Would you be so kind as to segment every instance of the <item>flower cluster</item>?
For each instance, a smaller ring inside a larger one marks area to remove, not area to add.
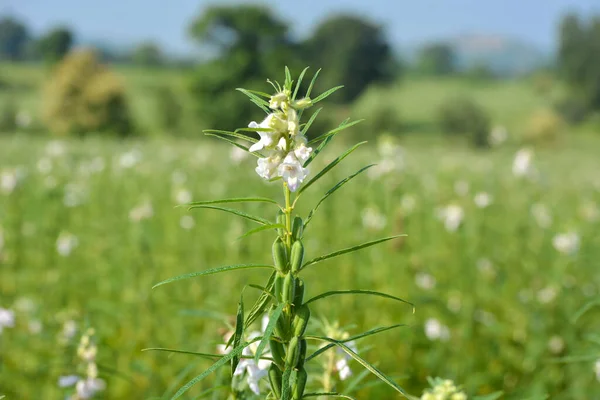
[[[306,137],[300,130],[298,111],[311,105],[310,99],[303,99],[295,102],[291,100],[290,91],[286,89],[270,97],[269,107],[273,110],[261,123],[251,122],[248,127],[256,130],[260,137],[259,141],[251,146],[249,152],[255,152],[262,151],[266,156],[258,159],[256,170],[257,174],[267,180],[281,177],[292,192],[296,191],[308,174],[308,169],[303,167],[312,152],[312,148],[308,147]]]
[[[14,327],[15,322],[14,321],[14,312],[8,309],[0,308],[0,334],[1,334],[4,328],[10,328]]]
[[[80,400],[91,399],[98,392],[104,390],[106,385],[103,380],[98,378],[98,369],[96,363],[97,347],[93,341],[94,330],[90,328],[81,338],[77,351],[77,355],[81,361],[80,367],[85,371],[85,376],[71,375],[59,377],[59,387],[69,387],[75,385],[75,393],[67,399],[72,400]]]
[[[425,391],[420,400],[467,400],[467,395],[458,388],[452,381],[448,379],[444,380],[437,378],[430,381],[432,388]]]

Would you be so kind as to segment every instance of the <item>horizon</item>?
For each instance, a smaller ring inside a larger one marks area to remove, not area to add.
[[[560,16],[572,10],[587,15],[594,12],[600,12],[600,4],[594,0],[536,0],[520,5],[518,0],[493,0],[484,4],[473,0],[458,0],[450,4],[440,0],[428,0],[415,3],[400,2],[390,5],[387,0],[373,0],[367,5],[361,0],[331,1],[306,0],[302,8],[292,8],[293,3],[288,0],[278,2],[273,0],[259,2],[223,0],[217,4],[239,4],[254,3],[269,6],[278,17],[290,23],[291,33],[295,38],[307,37],[320,22],[335,14],[346,13],[357,14],[383,26],[390,42],[396,50],[405,51],[431,41],[450,40],[467,36],[489,36],[518,41],[535,47],[545,53],[554,52],[557,26]],[[172,55],[193,56],[198,54],[198,47],[186,35],[188,25],[202,10],[216,2],[189,0],[180,0],[177,7],[165,8],[156,0],[103,1],[102,4],[84,5],[76,0],[55,0],[51,7],[42,0],[6,0],[0,7],[0,16],[10,15],[23,20],[36,36],[58,25],[68,25],[75,33],[78,43],[109,45],[117,49],[129,48],[145,41],[155,42]],[[130,18],[135,14],[140,14],[140,10],[144,10],[142,18]],[[292,23],[292,14],[298,15]]]

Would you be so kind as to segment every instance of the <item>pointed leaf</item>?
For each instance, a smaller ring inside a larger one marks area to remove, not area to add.
[[[285,80],[284,84],[285,88],[291,90],[292,85],[293,83],[290,71],[288,67],[286,65],[285,67]]]
[[[250,325],[261,315],[265,312],[269,304],[271,298],[267,293],[263,293],[257,300],[251,309],[246,319],[245,326],[246,328]],[[276,276],[276,270],[271,275],[265,287],[268,292],[272,292]]]
[[[270,113],[269,107],[269,103],[263,99],[249,91],[245,89],[241,88],[236,88],[236,91],[237,90],[249,97],[254,104],[255,104],[268,114],[269,113]]]
[[[242,295],[238,304],[238,307],[236,315],[236,322],[234,335],[233,348],[235,348],[239,346],[243,338],[244,332],[244,314],[243,299],[243,295]],[[240,359],[240,354],[234,356],[231,360],[231,372],[232,377],[239,363]]]
[[[331,343],[338,347],[368,370],[377,377],[389,386],[394,389],[405,397],[410,398],[403,389],[386,375],[377,368],[367,361],[365,360],[356,353],[342,342],[331,338],[326,337],[314,336],[307,335],[304,339],[310,339],[322,341]]]
[[[245,89],[247,92],[258,95],[259,96],[266,97],[264,98],[270,99],[272,95],[264,92],[254,90],[246,89]]]
[[[304,394],[302,398],[315,397],[325,396],[330,397],[343,398],[351,400],[357,400],[356,398],[346,395],[341,394],[334,392],[324,392],[320,393],[312,393]]]
[[[299,76],[299,77],[297,82],[292,96],[292,100],[295,100],[300,87],[304,76],[307,71],[309,68],[310,67],[305,67]]]
[[[333,129],[328,132],[317,137],[313,139],[308,142],[309,145],[318,142],[327,138],[335,135],[342,131],[359,123],[365,120],[361,119],[360,120],[356,120],[348,123],[346,123]]]
[[[209,130],[203,130],[203,133],[207,134],[228,136],[255,143],[259,141],[255,138],[235,132],[219,130],[207,129]]]
[[[249,151],[249,147],[247,147],[236,142],[232,140],[216,134],[209,133],[205,133],[206,136],[211,136],[227,142],[232,145],[241,149],[257,157],[260,157],[260,155]]]
[[[309,158],[304,164],[303,166],[306,167],[311,163],[326,146],[330,143],[334,136],[330,136],[320,143],[318,147],[312,152]]]
[[[239,198],[235,198],[212,200],[193,202],[186,205],[191,206],[204,205],[215,204],[233,203],[252,202],[258,202],[271,203],[277,205],[279,204],[276,201],[269,198],[263,197],[243,197]]]
[[[216,370],[223,366],[228,362],[235,356],[241,354],[246,347],[252,343],[260,340],[260,337],[252,340],[248,342],[243,343],[239,346],[235,348],[229,353],[225,355],[219,360],[213,364],[210,368],[206,370],[201,374],[197,376],[190,381],[185,385],[178,390],[171,398],[171,400],[174,400],[182,396],[188,390],[193,386]]]
[[[408,236],[405,234],[396,235],[364,243],[363,244],[344,249],[322,256],[321,256],[309,261],[303,265],[302,269],[313,264],[335,257],[345,254],[363,249],[381,243],[401,237]]]
[[[582,307],[574,314],[572,318],[572,322],[573,324],[577,322],[581,317],[594,307],[596,306],[600,306],[600,298],[591,301],[587,303]]]
[[[334,160],[324,168],[318,173],[310,180],[299,190],[299,194],[306,190],[309,187],[317,181],[333,168],[346,157],[353,152],[359,147],[368,142],[364,141],[356,144]]]
[[[338,90],[344,87],[345,86],[341,85],[330,89],[324,92],[318,96],[313,100],[313,104],[315,104],[318,102],[323,100]]]
[[[262,293],[266,294],[272,298],[274,299],[275,298],[274,294],[267,290],[268,289],[259,285],[253,284],[248,284],[247,286],[261,291]]]
[[[266,225],[262,225],[253,229],[250,230],[245,233],[237,238],[238,240],[262,231],[274,229],[286,229],[285,225],[279,224],[270,224]]]
[[[202,271],[186,274],[167,279],[156,284],[152,287],[153,289],[160,286],[176,281],[202,276],[209,275],[236,270],[246,269],[265,268],[273,269],[274,267],[270,265],[262,264],[236,264],[238,265],[233,265],[214,268]]]
[[[395,325],[380,327],[367,331],[357,335],[352,336],[340,341],[345,343],[358,340],[375,334],[394,329],[400,327],[407,326],[404,324],[395,324]],[[329,349],[335,346],[334,344],[329,344],[317,350],[312,354],[306,358],[306,362],[314,358],[323,353]]]
[[[322,69],[318,69],[313,77],[305,95],[306,98],[309,98],[317,78],[321,70]],[[302,115],[303,114],[304,110],[300,110],[298,113],[298,114],[299,119]]]
[[[260,356],[269,342],[276,326],[278,320],[283,310],[285,303],[280,303],[275,309],[269,318],[269,321],[266,328],[264,334],[263,332],[263,337],[257,348],[255,355],[255,362],[258,362]]]
[[[265,225],[271,224],[270,220],[260,217],[251,215],[242,211],[234,209],[224,207],[208,205],[194,205],[190,207],[189,206],[189,210],[199,208],[209,209],[213,209],[222,211],[226,212],[242,217],[257,223]]]
[[[337,295],[354,294],[362,294],[375,296],[382,297],[398,301],[412,306],[414,314],[414,304],[397,297],[377,291],[356,289],[354,290],[343,290],[329,291],[316,296],[306,301],[304,304],[308,304],[317,300],[331,296]]]
[[[304,227],[306,227],[321,204],[331,195],[349,181],[363,172],[377,164],[372,164],[362,168],[353,174],[347,177],[341,181],[336,184],[335,186],[328,190],[325,194],[319,201],[316,205],[309,213],[304,223]]]
[[[311,115],[311,116],[307,122],[304,126],[302,130],[302,134],[305,135],[308,131],[310,127],[313,123],[314,121],[317,117],[320,112],[323,108],[322,107],[318,109]]]

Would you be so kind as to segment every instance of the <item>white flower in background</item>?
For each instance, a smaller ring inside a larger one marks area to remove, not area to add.
[[[548,344],[548,349],[554,354],[559,354],[563,351],[565,347],[565,343],[562,337],[558,336],[559,335],[554,335],[549,339]]]
[[[561,253],[570,255],[575,254],[579,250],[580,242],[580,238],[578,234],[574,232],[568,232],[555,235],[552,242],[554,248]]]
[[[247,359],[241,359],[233,375],[236,376],[247,374],[247,382],[251,391],[258,395],[260,394],[259,381],[267,376],[271,361],[260,359],[257,364],[252,357]],[[258,348],[259,342],[255,341],[243,350],[243,356],[254,357]],[[268,316],[264,315],[262,321],[262,332],[255,331],[250,333],[247,340],[251,340],[261,336],[265,329],[269,321]],[[266,352],[260,356],[269,356]],[[227,351],[224,348],[223,351]]]
[[[454,232],[458,229],[461,224],[464,217],[464,213],[463,209],[458,205],[452,204],[438,210],[438,217],[443,220],[446,230],[450,232]]]
[[[44,175],[45,175],[49,174],[52,170],[53,164],[52,166],[52,161],[50,158],[44,157],[37,162],[37,168],[40,173]]]
[[[548,208],[544,204],[538,203],[534,203],[531,207],[530,211],[536,222],[538,226],[545,229],[551,226],[552,222],[552,216]]]
[[[0,174],[0,191],[6,195],[10,195],[14,190],[17,186],[19,182],[23,177],[23,171],[17,168],[13,168],[11,169],[4,169]]]
[[[46,145],[45,152],[48,156],[58,158],[58,157],[62,157],[66,152],[66,145],[64,141],[56,140],[52,140]]]
[[[352,376],[352,371],[349,365],[349,361],[353,358],[344,351],[338,347],[336,347],[337,359],[335,363],[335,368],[339,375],[340,380],[345,380]],[[354,341],[349,341],[344,344],[351,349],[354,353],[358,353],[358,350]]]
[[[75,335],[77,332],[77,325],[75,321],[73,320],[68,320],[63,323],[63,325],[62,330],[60,335],[62,341],[67,342],[71,340]]]
[[[14,313],[13,311],[8,309],[0,308],[0,334],[1,334],[4,328],[13,328],[15,324],[15,318]]]
[[[503,126],[494,126],[491,131],[489,137],[489,142],[492,146],[496,146],[500,145],[505,142],[508,138],[508,133],[507,129]]]
[[[533,154],[531,150],[527,149],[520,149],[516,154],[514,159],[513,164],[512,170],[514,175],[518,177],[522,177],[530,174],[532,167],[532,162]]]
[[[143,220],[151,218],[154,214],[152,204],[147,200],[135,207],[130,211],[129,216],[130,221],[135,222],[139,222]]]
[[[185,215],[181,217],[180,222],[180,227],[183,229],[187,230],[191,230],[195,225],[195,221],[193,217],[189,215]]]
[[[455,193],[460,196],[465,196],[468,194],[470,186],[468,182],[466,181],[457,181],[454,186]]]
[[[537,292],[537,298],[539,303],[544,304],[548,304],[554,301],[558,293],[556,288],[549,286],[547,287],[542,289]]]
[[[467,395],[463,392],[455,385],[453,381],[447,379],[443,380],[439,378],[435,378],[431,389],[427,389],[422,395],[421,400],[467,400]]]
[[[475,195],[474,200],[475,203],[478,208],[485,208],[492,204],[492,196],[485,192],[480,192]]]
[[[600,359],[597,359],[594,365],[594,371],[596,375],[596,379],[600,382]]]
[[[248,154],[246,151],[238,147],[234,146],[230,151],[229,156],[230,160],[236,165],[239,165],[243,160],[247,158]]]
[[[59,255],[65,257],[69,256],[72,252],[78,245],[79,242],[77,237],[72,234],[64,231],[60,233],[57,239],[56,246],[57,251]]]
[[[286,183],[289,189],[293,192],[297,190],[308,174],[308,169],[304,168],[293,153],[289,153],[278,167],[278,173]]]
[[[406,195],[403,195],[400,201],[400,206],[403,211],[407,214],[411,213],[416,207],[417,203],[416,199],[413,195],[409,194],[404,194]]]
[[[439,320],[433,318],[429,318],[425,323],[424,331],[427,338],[432,341],[436,340],[445,341],[449,340],[450,336],[450,331],[448,327],[442,324]]]
[[[84,203],[87,197],[87,189],[83,184],[79,183],[70,183],[65,185],[63,203],[65,206],[70,208],[78,206]]]
[[[415,275],[415,282],[418,287],[425,290],[430,290],[434,288],[435,288],[437,282],[436,281],[435,277],[427,273],[424,273],[420,272]]]
[[[98,378],[98,369],[95,361],[97,353],[97,348],[91,337],[94,335],[94,329],[89,329],[81,338],[77,351],[77,354],[81,361],[81,364],[85,366],[86,376],[82,377],[75,375],[60,376],[58,383],[59,387],[69,387],[75,385],[75,395],[69,398],[72,400],[82,400],[94,398],[95,394],[105,389],[106,385],[104,381]]]
[[[379,137],[377,146],[379,154],[381,158],[377,165],[369,169],[367,173],[370,179],[375,179],[393,172],[398,172],[402,170],[405,165],[403,148],[396,143],[395,139],[389,136],[384,135]]]
[[[192,199],[192,195],[190,191],[186,189],[182,188],[181,188],[176,191],[175,190],[174,196],[173,196],[176,203],[180,205],[187,204],[191,203]]]
[[[386,217],[376,209],[370,207],[362,210],[361,215],[363,228],[364,227],[371,230],[378,231],[382,230],[385,226],[387,222]]]
[[[123,169],[127,169],[132,167],[139,163],[142,159],[142,155],[140,151],[136,149],[134,149],[120,155],[118,161],[118,165]]]

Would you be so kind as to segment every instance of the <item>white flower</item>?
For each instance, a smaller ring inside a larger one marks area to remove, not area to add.
[[[118,165],[123,169],[127,169],[132,167],[139,163],[139,161],[141,161],[142,156],[140,152],[135,149],[128,152],[122,154],[119,158]]]
[[[284,121],[277,115],[273,113],[269,115],[258,125],[254,120],[247,126],[250,128],[257,128],[268,129],[268,131],[257,131],[260,137],[259,141],[251,146],[249,150],[251,152],[261,151],[264,148],[274,147],[283,131],[287,130],[287,122]]]
[[[362,225],[366,228],[371,230],[378,231],[382,230],[385,226],[387,221],[385,216],[373,208],[367,208],[362,211],[361,215],[362,219]]]
[[[61,332],[61,336],[64,341],[68,341],[74,337],[77,331],[77,326],[75,321],[71,320],[68,320],[64,322],[63,327]]]
[[[537,297],[538,301],[542,304],[547,304],[552,302],[556,297],[558,293],[557,292],[556,288],[549,286],[538,291],[537,293]]]
[[[76,384],[77,399],[90,399],[98,392],[104,390],[106,386],[104,381],[102,379],[87,377],[89,378],[79,380]]]
[[[16,187],[18,183],[18,177],[16,169],[12,169],[8,170],[3,170],[0,176],[0,190],[5,194],[11,194]]]
[[[287,120],[287,128],[289,135],[293,137],[299,134],[299,123],[298,116],[296,110],[293,109],[289,109],[287,115],[288,119]]]
[[[527,175],[531,172],[531,165],[533,154],[531,150],[527,149],[522,149],[517,152],[513,162],[513,175],[520,177]]]
[[[594,365],[594,371],[596,375],[596,379],[600,382],[600,359],[597,359]]]
[[[539,227],[544,228],[549,228],[552,223],[552,216],[549,211],[547,207],[543,204],[539,203],[534,203],[531,207],[530,211],[535,220]]]
[[[447,341],[450,337],[450,333],[449,328],[436,319],[431,318],[426,321],[425,326],[425,334],[429,340],[434,340]]]
[[[260,158],[257,161],[257,166],[255,170],[259,176],[265,179],[272,179],[276,174],[279,166],[282,160],[281,156],[277,153],[273,153],[270,157]]]
[[[565,345],[564,341],[561,336],[555,335],[553,336],[552,336],[548,342],[548,347],[551,352],[555,354],[557,354],[561,353],[564,349]]]
[[[574,254],[578,251],[580,244],[580,238],[578,234],[574,232],[568,232],[555,235],[552,242],[555,249],[561,253],[570,255]]]
[[[14,312],[11,310],[0,308],[0,333],[2,333],[3,329],[6,328],[10,328],[14,327],[15,323],[15,321]]]
[[[417,286],[425,290],[430,290],[436,287],[436,279],[432,275],[425,273],[417,273],[415,277],[415,282]]]
[[[294,154],[299,161],[303,164],[308,160],[312,152],[312,148],[308,147],[307,147],[305,143],[300,143],[294,150]]]
[[[289,153],[278,167],[278,173],[283,179],[287,184],[288,188],[293,192],[297,190],[308,174],[308,169],[303,168],[301,164],[293,153]]]
[[[80,380],[79,376],[75,375],[70,375],[66,376],[63,376],[59,377],[58,386],[61,387],[69,387],[74,385]]]
[[[339,376],[341,380],[346,380],[352,375],[352,371],[349,366],[349,362],[351,358],[348,354],[338,347],[336,350],[338,358],[335,364],[335,368],[338,372]],[[358,354],[358,350],[354,341],[351,341],[344,344],[354,352]]]
[[[47,143],[45,151],[48,156],[52,157],[60,157],[64,155],[66,151],[66,146],[65,142],[58,140],[53,140]]]
[[[461,224],[464,217],[464,212],[461,206],[455,205],[449,205],[439,210],[438,211],[438,217],[442,219],[444,222],[445,227],[447,231],[452,232],[456,231]]]
[[[72,251],[78,244],[78,238],[72,234],[67,232],[61,232],[57,240],[56,245],[57,251],[61,256],[66,257],[70,255]]]
[[[245,359],[241,359],[234,372],[234,376],[238,376],[246,373],[247,375],[246,379],[251,390],[258,395],[260,394],[259,381],[268,375],[268,370],[272,361],[261,359],[256,363],[253,358],[247,358]],[[243,351],[244,356],[252,357],[257,353],[259,342],[255,342],[246,347]],[[253,331],[248,336],[248,340],[254,339],[262,335],[262,332]],[[264,332],[269,321],[268,316],[264,315],[262,321],[262,331]],[[269,355],[268,354],[262,354],[260,355]],[[224,348],[222,351],[226,351]]]
[[[190,203],[192,200],[192,195],[190,191],[186,189],[180,188],[175,192],[173,197],[174,197],[175,202],[180,205]]]
[[[181,217],[180,222],[180,227],[183,229],[188,230],[192,229],[195,225],[195,221],[193,217],[189,215],[185,215]]]
[[[480,192],[475,195],[474,200],[475,203],[477,207],[481,208],[485,208],[489,206],[492,202],[492,198],[488,193],[484,192]]]
[[[148,201],[144,201],[139,205],[132,209],[129,214],[129,219],[134,222],[138,222],[147,219],[151,218],[153,215],[153,209],[152,204]]]

